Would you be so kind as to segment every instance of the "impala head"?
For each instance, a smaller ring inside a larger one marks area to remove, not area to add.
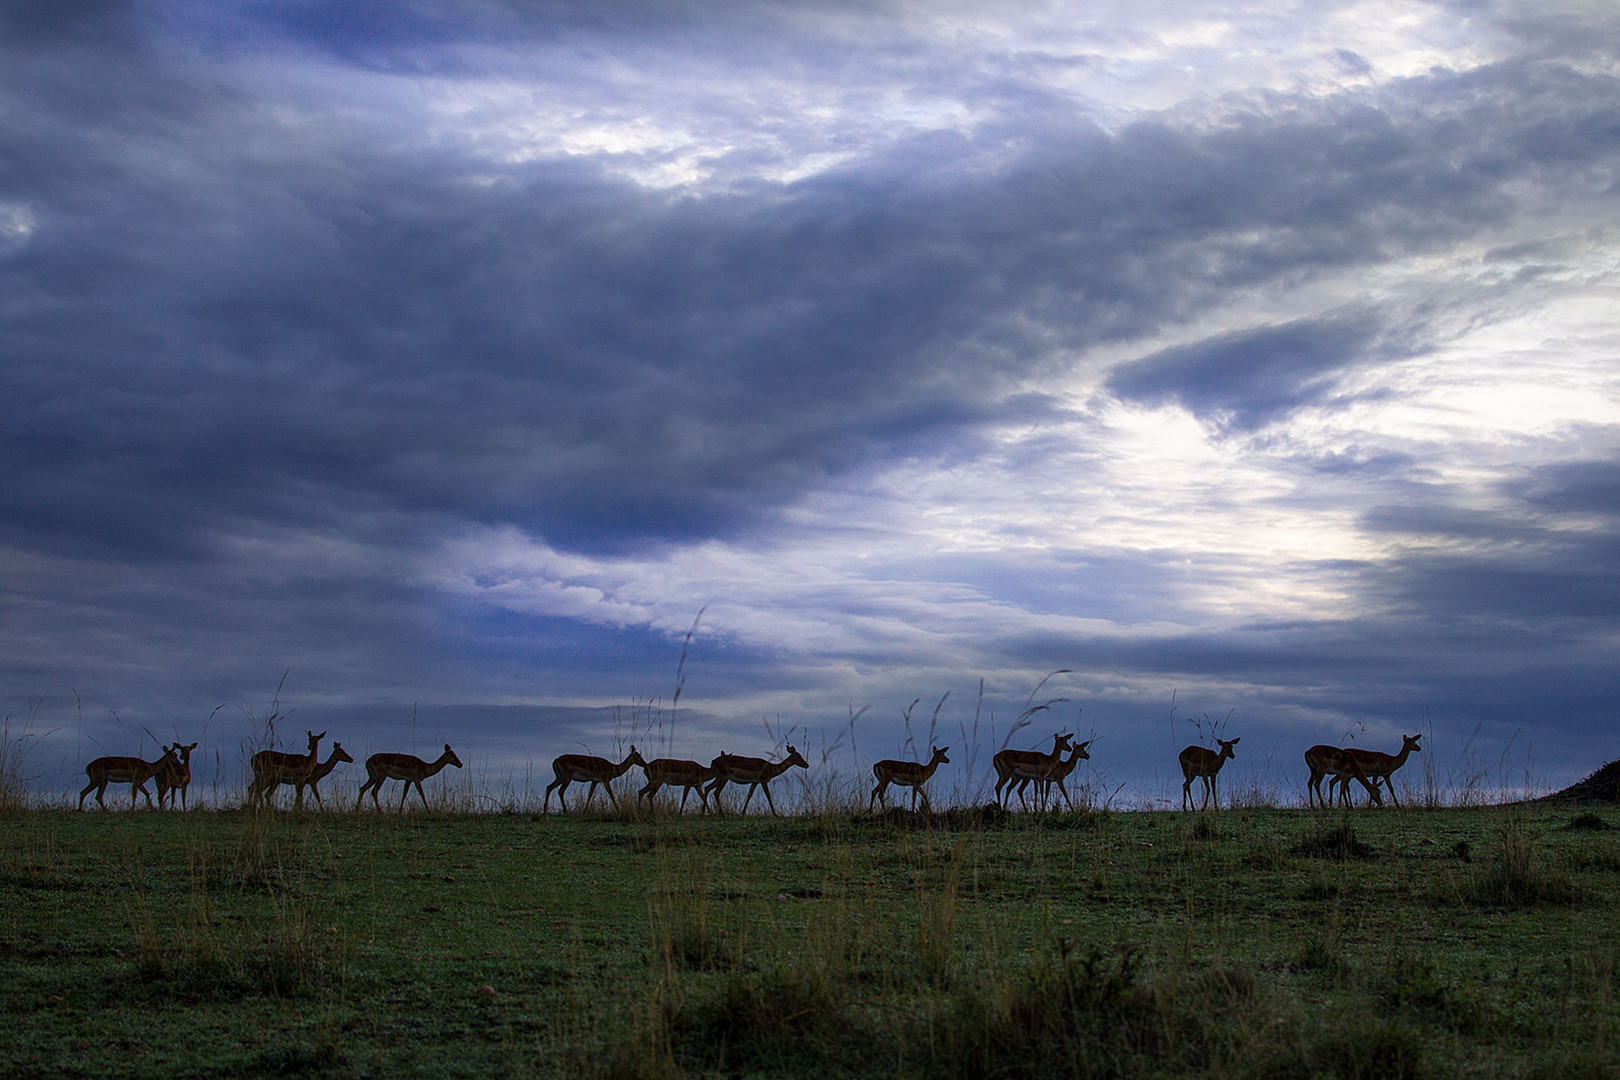
[[[635,766],[646,767],[646,761],[638,751],[633,743],[629,750],[629,754],[626,760],[631,766]]]
[[[1072,733],[1056,733],[1054,741],[1054,753],[1060,753],[1071,748],[1073,744],[1073,737]]]
[[[1412,751],[1421,752],[1421,748],[1419,741],[1422,734],[1408,736],[1403,736],[1403,752],[1408,750]]]
[[[444,751],[442,756],[446,763],[459,768],[464,767],[459,758],[451,748],[449,744],[444,744]]]
[[[1235,754],[1232,748],[1240,741],[1241,737],[1228,740],[1216,739],[1221,748],[1219,757],[1224,758],[1235,758]]]
[[[306,730],[309,752],[313,754],[317,750],[319,742],[324,738],[327,732],[323,732],[317,735],[311,731]]]
[[[1090,756],[1087,749],[1093,740],[1089,740],[1077,746],[1073,747],[1073,755],[1074,759],[1078,760],[1082,759],[1089,760]]]
[[[177,755],[179,763],[183,765],[189,765],[189,761],[192,753],[199,744],[195,742],[189,745],[176,743],[173,748]]]
[[[789,766],[798,766],[808,769],[808,763],[795,747],[790,744],[787,746],[788,754],[782,761]]]
[[[340,742],[334,741],[331,745],[331,755],[330,760],[340,762],[354,763],[354,759],[343,749]]]
[[[950,763],[949,759],[947,755],[948,748],[932,747],[931,752],[931,763],[935,762],[942,763]]]

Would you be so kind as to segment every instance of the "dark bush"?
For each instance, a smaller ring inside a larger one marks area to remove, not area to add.
[[[1292,850],[1296,854],[1308,857],[1325,858],[1342,861],[1351,858],[1364,860],[1376,857],[1378,853],[1376,849],[1360,841],[1350,826],[1341,825],[1333,828],[1316,827],[1306,834]]]

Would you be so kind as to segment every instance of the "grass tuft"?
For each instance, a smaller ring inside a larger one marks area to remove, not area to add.
[[[1484,907],[1515,909],[1572,904],[1577,898],[1577,891],[1569,876],[1545,866],[1522,813],[1508,813],[1499,826],[1490,858],[1460,890],[1459,898],[1466,904]]]

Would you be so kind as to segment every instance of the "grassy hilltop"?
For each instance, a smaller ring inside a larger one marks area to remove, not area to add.
[[[924,1076],[1613,1077],[1620,1054],[1620,1009],[1614,987],[1620,939],[1620,814],[1559,806],[1401,810],[1035,814],[953,811],[931,820],[835,815],[739,818],[328,813],[12,811],[0,818],[0,1010],[8,1019],[0,1076]]]

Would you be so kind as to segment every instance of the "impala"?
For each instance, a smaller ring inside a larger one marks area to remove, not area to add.
[[[1341,797],[1348,801],[1348,781],[1353,777],[1369,790],[1373,802],[1381,806],[1382,798],[1377,788],[1370,784],[1362,767],[1357,760],[1344,749],[1319,743],[1307,750],[1304,756],[1310,774],[1308,782],[1308,805],[1314,806],[1318,801],[1325,808],[1331,805],[1334,783],[1341,784]],[[1329,777],[1327,798],[1323,798],[1320,784],[1324,776]]]
[[[1212,800],[1217,811],[1219,807],[1217,786],[1218,774],[1226,760],[1235,758],[1233,747],[1240,741],[1240,737],[1231,740],[1215,739],[1221,748],[1218,752],[1196,745],[1190,745],[1181,752],[1178,759],[1184,777],[1183,794],[1183,810],[1188,810],[1190,803],[1190,789],[1195,778],[1203,778],[1205,788],[1205,799],[1202,809],[1207,808]]]
[[[1054,735],[1054,746],[1051,753],[1045,754],[1038,751],[1003,749],[994,755],[992,762],[998,777],[995,790],[995,796],[998,803],[1004,806],[1004,793],[1010,792],[1012,783],[1021,778],[1018,774],[1020,768],[1030,773],[1049,768],[1060,761],[1062,752],[1072,747],[1072,734],[1059,733]]]
[[[1090,760],[1088,749],[1091,740],[1071,748],[1069,757],[1046,766],[1019,765],[1014,769],[1014,776],[1019,781],[1017,789],[1021,802],[1027,809],[1027,804],[1024,800],[1024,792],[1032,780],[1037,784],[1037,804],[1039,809],[1044,809],[1052,785],[1055,783],[1072,811],[1075,807],[1065,785],[1066,778],[1071,774],[1080,760]]]
[[[302,755],[270,750],[262,750],[254,754],[250,761],[253,777],[247,792],[248,805],[260,804],[274,808],[274,791],[282,783],[298,784],[295,809],[302,809],[303,784],[299,784],[299,779],[312,771],[318,763],[318,744],[327,732],[317,734],[307,730],[308,752]]]
[[[702,786],[715,778],[714,770],[695,761],[663,758],[647,762],[644,767],[647,783],[638,793],[638,803],[641,798],[649,799],[649,806],[658,789],[665,784],[682,787],[680,810],[683,813],[688,797],[694,789],[698,792],[704,813],[708,808],[707,797]]]
[[[158,791],[157,808],[163,809],[166,796],[171,809],[177,791],[183,810],[186,809],[186,795],[191,779],[190,758],[198,743],[188,745],[176,743],[173,748],[175,758],[171,763],[167,757],[160,761],[154,775]]]
[[[716,775],[707,789],[708,794],[714,797],[716,810],[722,810],[719,793],[727,783],[748,784],[749,788],[741,811],[745,814],[755,788],[763,788],[769,806],[773,815],[777,814],[768,785],[770,781],[794,766],[808,769],[808,764],[796,748],[788,744],[788,756],[775,764],[760,758],[739,756],[723,753],[712,761],[711,766]]]
[[[341,743],[334,741],[331,746],[329,756],[326,761],[317,763],[312,769],[297,775],[290,775],[278,778],[276,784],[286,783],[294,785],[296,790],[295,806],[301,806],[304,789],[307,785],[320,809],[324,809],[317,786],[320,780],[331,773],[339,762],[353,763],[354,759],[342,748]]]
[[[1403,766],[1412,751],[1421,751],[1420,735],[1403,736],[1403,746],[1399,753],[1394,755],[1380,752],[1345,747],[1345,752],[1355,760],[1371,783],[1370,788],[1376,794],[1379,781],[1383,783],[1396,806],[1400,805],[1392,787],[1391,774]],[[1344,784],[1342,776],[1339,781]]]
[[[587,806],[598,784],[605,789],[613,806],[617,809],[617,802],[610,783],[633,766],[646,766],[646,762],[632,743],[628,755],[617,765],[601,757],[579,754],[564,754],[553,760],[555,779],[546,789],[542,812],[549,809],[549,798],[552,791],[557,789],[561,808],[566,812],[564,793],[572,781],[589,782],[586,799]]]
[[[156,762],[149,762],[137,757],[109,756],[95,759],[86,766],[86,774],[89,782],[80,794],[78,807],[82,810],[85,797],[94,789],[98,804],[105,810],[104,793],[108,783],[131,783],[131,809],[135,809],[137,792],[146,797],[148,807],[152,806],[151,796],[145,789],[145,782],[176,759],[173,746],[163,746],[164,753]]]
[[[912,791],[912,802],[911,809],[915,812],[918,797],[920,793],[926,812],[930,808],[927,794],[923,787],[941,764],[950,762],[947,756],[948,748],[931,747],[931,760],[925,765],[919,762],[888,759],[877,761],[873,766],[873,773],[878,782],[869,800],[869,812],[875,802],[886,805],[886,790],[892,784],[910,787]]]
[[[373,796],[374,808],[379,810],[378,793],[383,782],[390,779],[404,780],[400,810],[402,811],[413,783],[427,810],[428,804],[420,782],[438,773],[448,764],[461,769],[462,763],[449,745],[445,744],[442,754],[431,764],[413,755],[394,752],[381,752],[369,756],[365,764],[368,778],[359,791],[356,807],[357,812],[368,788]]]

